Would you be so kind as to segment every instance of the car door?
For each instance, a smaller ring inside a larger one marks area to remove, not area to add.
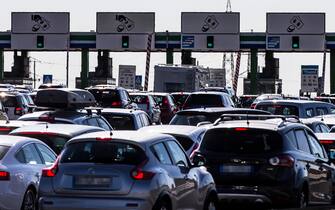
[[[176,167],[174,171],[173,176],[176,186],[176,191],[178,195],[178,209],[196,209],[196,203],[194,199],[197,198],[197,177],[194,171],[190,170],[191,166],[186,154],[181,147],[176,141],[170,140],[165,143],[168,149],[170,156],[172,157],[173,163]]]
[[[320,200],[320,202],[331,202],[332,196],[332,174],[333,168],[328,163],[328,159],[322,147],[319,142],[313,134],[309,131],[307,131],[308,140],[309,140],[311,147],[312,153],[316,158],[315,162],[318,166],[319,170],[318,174],[319,174],[318,180],[318,184],[317,188],[318,192],[317,194],[318,196],[318,200]]]

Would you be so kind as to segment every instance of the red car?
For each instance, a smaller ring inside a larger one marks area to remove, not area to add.
[[[166,93],[150,93],[150,95],[152,95],[160,107],[161,111],[161,122],[164,124],[168,124],[178,110],[178,108],[174,100],[170,94]]]

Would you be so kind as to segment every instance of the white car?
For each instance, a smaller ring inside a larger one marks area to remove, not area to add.
[[[56,154],[44,143],[38,140],[26,137],[0,135],[0,210],[34,210],[35,208],[36,195],[42,171],[47,165],[52,165],[56,158]]]

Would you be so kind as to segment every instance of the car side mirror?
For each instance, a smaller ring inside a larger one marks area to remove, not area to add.
[[[196,153],[193,157],[193,161],[192,161],[194,166],[196,167],[205,166],[206,162],[206,161],[205,157],[201,154],[200,153]]]

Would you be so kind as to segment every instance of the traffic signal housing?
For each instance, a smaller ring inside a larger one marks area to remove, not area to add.
[[[214,36],[207,36],[207,48],[214,48]]]
[[[299,36],[292,36],[292,49],[299,49],[300,47],[300,40]]]
[[[38,35],[36,39],[36,47],[40,49],[43,48],[44,48],[44,36]]]
[[[122,48],[129,48],[129,36],[122,36]]]

